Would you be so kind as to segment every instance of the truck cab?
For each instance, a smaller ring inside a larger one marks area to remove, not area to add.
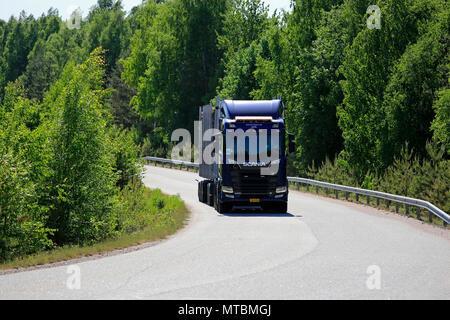
[[[207,179],[199,182],[198,189],[199,200],[212,206],[220,213],[230,212],[234,209],[256,209],[286,213],[288,198],[288,184],[286,172],[286,164],[287,154],[294,151],[293,135],[287,134],[284,119],[284,106],[281,99],[249,101],[223,100],[218,99],[214,109],[211,105],[200,108],[200,118],[203,133],[214,128],[218,150],[213,163],[200,163],[200,176]],[[202,152],[207,148],[204,142],[200,148]]]

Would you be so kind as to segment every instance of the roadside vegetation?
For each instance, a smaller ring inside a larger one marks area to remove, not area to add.
[[[430,202],[446,212],[450,212],[450,169],[449,162],[445,157],[445,147],[438,148],[434,145],[430,143],[426,145],[427,153],[427,157],[422,159],[406,146],[402,151],[400,155],[394,159],[394,163],[387,168],[382,174],[375,174],[367,178],[361,183],[358,182],[357,173],[349,166],[336,159],[333,162],[327,159],[323,165],[319,168],[310,167],[309,172],[309,178],[320,181],[325,181],[336,184],[359,187],[365,189],[373,190],[425,200]],[[443,220],[438,219],[441,225]]]
[[[113,237],[90,245],[68,245],[60,247],[56,247],[29,255],[16,257],[5,262],[0,263],[0,270],[9,270],[13,269],[33,267],[99,255],[164,239],[173,234],[185,225],[189,212],[182,201],[178,196],[169,196],[165,195],[159,190],[153,190],[140,186],[135,185],[133,188],[138,190],[127,190],[121,196],[119,214],[121,226]]]
[[[118,245],[133,244],[134,239],[152,240],[170,233],[182,226],[186,211],[181,199],[165,196],[159,191],[150,191],[141,184],[142,167],[139,163],[140,153],[129,132],[113,125],[109,108],[106,102],[109,92],[102,87],[105,67],[102,50],[96,49],[84,63],[79,65],[67,64],[59,80],[52,84],[41,103],[27,98],[19,82],[9,84],[6,90],[0,125],[0,212],[1,216],[0,237],[0,264],[15,259],[19,262],[25,256],[24,264],[80,255],[101,250]],[[30,259],[25,257],[36,254],[44,259],[34,257]]]

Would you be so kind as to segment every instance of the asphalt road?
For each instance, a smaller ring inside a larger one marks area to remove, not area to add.
[[[0,299],[450,299],[450,232],[364,206],[297,192],[290,192],[289,214],[237,214],[219,215],[212,208],[197,202],[196,174],[162,168],[148,167],[145,182],[149,187],[158,188],[169,194],[179,194],[193,212],[188,226],[162,243],[134,252],[79,263],[74,266],[55,267],[0,276]],[[79,281],[72,281],[79,270]]]

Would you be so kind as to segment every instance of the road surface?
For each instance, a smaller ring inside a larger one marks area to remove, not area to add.
[[[297,192],[290,192],[289,214],[235,214],[219,215],[211,208],[197,201],[196,174],[176,170],[148,167],[144,181],[150,188],[160,188],[166,193],[180,195],[192,212],[188,226],[170,238],[154,246],[128,253],[79,263],[75,265],[34,270],[0,276],[0,299],[450,299],[450,230],[443,230],[408,219],[363,206]]]

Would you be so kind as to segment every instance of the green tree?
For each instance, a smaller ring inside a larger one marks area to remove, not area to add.
[[[438,97],[433,107],[436,113],[435,119],[434,119],[431,127],[434,132],[434,140],[441,143],[445,145],[447,149],[447,154],[450,155],[450,80],[447,87],[439,91],[437,95]]]
[[[138,20],[141,28],[136,31],[131,40],[131,46],[132,50],[130,56],[122,62],[124,67],[123,78],[130,87],[137,90],[137,95],[131,99],[131,104],[138,114],[153,127],[157,126],[165,129],[163,134],[168,134],[172,129],[177,127],[177,122],[182,117],[180,109],[188,106],[181,104],[180,91],[180,79],[181,43],[176,39],[175,26],[180,22],[176,18],[175,12],[177,3],[171,2],[164,4],[159,4],[152,2],[147,2],[139,11]]]
[[[254,76],[257,68],[257,63],[262,54],[262,48],[260,44],[255,41],[247,48],[243,48],[238,50],[233,58],[227,64],[225,68],[225,75],[220,81],[221,88],[218,94],[223,98],[241,100],[249,100],[251,93],[255,91],[258,87],[256,80]]]
[[[50,165],[52,171],[48,183],[50,191],[48,200],[50,209],[48,225],[56,231],[54,239],[58,244],[74,243],[79,244],[94,242],[111,236],[115,227],[113,195],[117,178],[113,171],[113,162],[112,151],[107,129],[108,117],[108,111],[104,107],[106,93],[102,88],[102,82],[104,62],[100,50],[95,50],[84,64],[76,66],[68,65],[61,78],[52,87],[44,100],[44,104],[50,107],[51,130],[50,149],[53,156]]]
[[[121,77],[123,71],[123,67],[121,63],[117,62],[115,67],[106,82],[108,88],[112,91],[110,96],[107,101],[111,106],[111,111],[114,118],[114,123],[119,127],[123,127],[129,129],[133,127],[138,127],[142,130],[148,130],[145,122],[141,120],[139,116],[134,109],[130,107],[130,102],[133,96],[136,95],[136,90],[129,87]]]
[[[422,28],[425,30],[416,42],[408,47],[394,68],[390,81],[386,88],[383,105],[386,115],[387,139],[382,141],[382,149],[383,163],[390,164],[394,156],[399,154],[406,141],[417,152],[423,156],[427,154],[425,147],[427,142],[432,139],[431,124],[436,115],[432,105],[443,95],[438,97],[437,92],[448,84],[448,66],[450,62],[449,47],[450,37],[450,10],[443,1],[426,2],[428,16]],[[425,11],[422,6],[419,11]],[[446,101],[442,99],[438,104]]]
[[[227,2],[227,7],[226,12],[222,12],[222,16],[224,21],[223,31],[218,38],[218,42],[219,48],[225,51],[225,56],[226,60],[230,60],[236,52],[240,49],[249,47],[251,43],[259,39],[262,35],[268,26],[268,22],[267,18],[268,14],[268,6],[265,6],[262,0],[231,0]]]
[[[29,46],[26,35],[25,24],[22,20],[17,21],[15,18],[11,18],[9,21],[11,31],[9,32],[7,36],[3,55],[5,60],[6,66],[6,71],[5,75],[6,81],[13,81],[25,70],[27,63],[27,57],[28,53],[27,49]]]
[[[139,149],[134,142],[131,132],[127,130],[122,130],[115,127],[111,127],[110,132],[111,139],[113,146],[113,154],[114,158],[113,169],[118,177],[117,186],[122,189],[134,181],[141,181],[142,168],[138,163],[140,162],[139,158],[140,154]]]
[[[36,99],[42,101],[45,93],[53,82],[59,77],[68,61],[76,63],[81,63],[84,58],[84,54],[80,44],[80,30],[73,30],[63,27],[61,30],[50,35],[47,40],[39,39],[36,43],[33,49],[28,56],[28,64],[24,73],[20,78],[26,90],[27,97]]]
[[[286,100],[288,93],[293,84],[293,80],[291,75],[292,67],[290,63],[293,59],[292,54],[292,48],[285,29],[286,19],[275,14],[270,20],[270,25],[260,41],[264,54],[260,55],[256,58],[256,68],[253,74],[255,78],[257,85],[255,89],[250,94],[253,99],[269,99],[281,95]]]
[[[198,118],[198,106],[206,104],[215,96],[217,83],[217,72],[222,54],[217,45],[217,34],[220,34],[223,26],[222,15],[226,7],[226,2],[222,0],[181,0],[179,10],[184,18],[181,31],[176,31],[176,38],[182,43],[181,48],[181,64],[180,91],[183,102],[187,106],[183,111],[184,115],[180,122],[180,126],[193,129],[193,121]]]
[[[58,63],[55,56],[46,50],[45,42],[43,40],[39,39],[29,56],[29,61],[24,74],[21,79],[25,88],[27,88],[27,96],[41,101],[45,92],[47,91],[50,85],[58,76]]]
[[[224,21],[223,32],[218,38],[218,47],[225,52],[222,61],[223,77],[219,81],[219,85],[217,91],[222,98],[237,99],[250,99],[250,94],[254,91],[253,95],[257,95],[256,91],[258,87],[255,77],[255,72],[257,68],[257,62],[263,63],[257,58],[265,53],[264,58],[267,58],[268,50],[263,51],[267,46],[267,41],[261,44],[261,39],[270,26],[268,18],[268,7],[260,0],[233,0],[228,2],[228,6],[223,16]]]
[[[292,13],[290,17],[289,24],[290,24],[288,29],[289,37],[295,46],[297,50],[309,47],[316,38],[316,34],[323,16],[324,12],[331,9],[333,5],[337,5],[343,2],[341,0],[292,0],[291,4],[292,8]]]
[[[392,0],[380,3],[382,15],[382,21],[381,30],[364,28],[356,37],[346,55],[342,69],[345,79],[342,83],[344,95],[344,100],[342,105],[338,107],[339,125],[343,132],[345,151],[345,156],[348,160],[359,172],[361,181],[369,170],[377,171],[385,167],[381,153],[381,147],[382,141],[386,140],[387,131],[383,124],[386,116],[382,107],[385,90],[392,72],[392,67],[402,55],[409,43],[416,40],[418,33],[418,20],[414,11],[416,7],[411,6],[412,1],[407,0],[397,1]]]
[[[217,48],[217,33],[221,28],[221,21],[220,17],[224,9],[223,1],[214,1],[198,0],[192,1],[179,0],[170,2],[158,3],[151,1],[144,4],[138,11],[137,20],[141,28],[136,30],[131,40],[132,51],[129,57],[123,61],[124,71],[122,75],[128,85],[137,90],[137,94],[130,103],[137,112],[153,129],[153,134],[160,135],[159,139],[153,139],[150,141],[165,141],[174,129],[179,128],[193,129],[193,122],[198,116],[198,106],[207,102],[214,96],[217,79],[217,69],[220,58],[220,52]],[[158,146],[153,149],[164,148],[168,146]]]
[[[116,64],[123,50],[129,47],[130,31],[129,26],[126,22],[125,17],[121,1],[114,2],[111,0],[99,0],[98,5],[91,10],[88,19],[88,23],[85,27],[85,38],[83,43],[83,47],[88,54],[96,48],[100,46],[105,50],[106,70],[106,75],[109,76]]]
[[[46,131],[40,125],[40,106],[24,97],[24,90],[20,86],[19,82],[11,83],[7,87],[3,106],[0,107],[0,213],[1,220],[0,235],[0,260],[4,261],[10,258],[33,253],[52,247],[52,242],[49,238],[54,231],[46,227],[48,207],[41,205],[40,201],[42,193],[42,182],[47,175],[48,153],[45,147],[46,141]]]

